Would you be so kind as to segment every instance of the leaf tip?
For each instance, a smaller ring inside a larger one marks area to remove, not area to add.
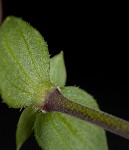
[[[17,17],[11,16],[7,16],[4,22],[7,22]]]
[[[63,58],[64,57],[64,53],[62,49],[61,52],[58,54]]]

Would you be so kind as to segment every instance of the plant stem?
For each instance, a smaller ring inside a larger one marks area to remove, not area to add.
[[[55,111],[71,115],[72,116],[76,117],[94,124],[104,128],[106,130],[121,136],[125,138],[129,139],[129,122],[126,121],[117,117],[113,116],[109,114],[92,108],[78,104],[72,101],[71,101],[62,95],[60,91],[57,89],[52,92],[47,94],[49,95],[47,96],[43,106],[42,105],[41,109],[47,112],[53,112]]]

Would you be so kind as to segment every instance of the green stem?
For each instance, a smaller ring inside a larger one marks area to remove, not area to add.
[[[94,124],[104,128],[106,130],[121,136],[125,138],[129,139],[129,122],[126,121],[119,118],[106,113],[89,107],[78,104],[72,101],[71,101],[62,95],[60,91],[57,89],[52,92],[53,93],[48,93],[48,97],[47,95],[44,105],[42,107],[43,110],[47,112],[53,112],[55,111],[60,112],[71,115],[72,116],[76,117]]]

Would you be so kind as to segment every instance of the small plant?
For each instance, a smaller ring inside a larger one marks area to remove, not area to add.
[[[123,120],[103,112],[99,110],[99,108],[96,102],[93,97],[83,90],[77,87],[69,86],[65,86],[66,78],[66,70],[63,57],[63,52],[61,52],[57,55],[50,59],[49,56],[47,44],[37,30],[32,27],[24,21],[16,17],[8,17],[1,26],[0,31],[0,90],[1,96],[4,102],[9,106],[15,108],[25,108],[22,113],[18,123],[16,134],[16,142],[17,150],[19,150],[23,144],[29,137],[33,132],[40,147],[45,150],[93,150],[108,150],[108,146],[104,129],[112,132],[128,139],[129,139],[129,122]]]

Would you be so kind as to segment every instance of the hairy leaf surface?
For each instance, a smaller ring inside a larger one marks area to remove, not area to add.
[[[15,17],[8,17],[4,22],[1,27],[0,30],[0,90],[2,98],[9,106],[16,108],[18,108],[31,105],[32,103],[40,101],[43,97],[46,89],[51,86],[49,76],[50,69],[49,68],[50,66],[48,50],[48,47],[46,43],[43,38],[37,30],[32,27],[27,23],[20,19]]]

